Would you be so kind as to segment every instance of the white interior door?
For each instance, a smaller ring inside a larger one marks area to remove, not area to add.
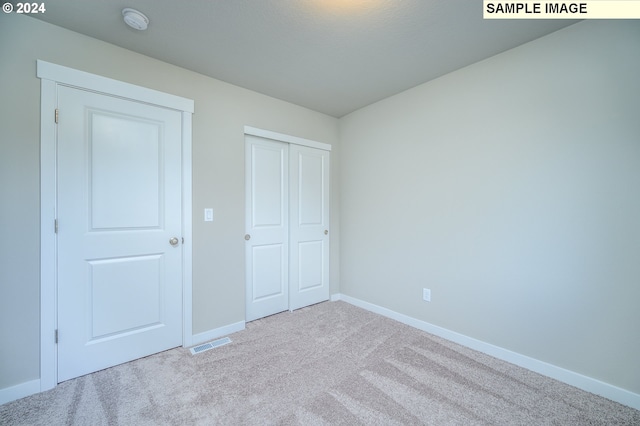
[[[181,158],[181,112],[67,87],[60,86],[58,94],[59,122],[57,130],[58,156],[57,162],[58,178],[58,248],[58,382],[181,345],[182,341]]]
[[[288,144],[247,135],[245,140],[246,158],[246,263],[246,320],[250,321],[287,310],[289,306],[288,283]]]
[[[328,300],[330,296],[329,279],[329,151],[297,145],[290,145],[290,272],[289,276],[290,306],[291,310]]]

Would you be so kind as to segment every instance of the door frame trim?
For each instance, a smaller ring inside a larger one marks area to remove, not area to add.
[[[287,143],[304,146],[315,148],[327,151],[331,151],[332,146],[328,144],[290,135],[280,133],[268,130],[253,127],[244,125],[244,135],[250,135]]]
[[[182,283],[183,287],[183,346],[187,347],[192,345],[192,170],[192,115],[194,111],[194,100],[173,95],[43,61],[37,60],[37,77],[41,79],[40,156],[40,392],[57,387],[57,353],[54,335],[57,325],[57,239],[54,226],[57,216],[56,193],[56,175],[57,131],[54,114],[57,104],[57,85],[64,85],[172,109],[182,113],[182,205],[183,267]]]

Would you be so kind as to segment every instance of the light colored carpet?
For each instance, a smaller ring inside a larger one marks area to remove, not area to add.
[[[246,425],[258,424],[345,425],[419,425],[640,425],[640,411],[616,403],[498,360],[342,302],[326,302],[290,313],[283,313],[247,324],[247,329],[231,336],[233,343],[193,356],[188,350],[179,348],[62,383],[53,390],[0,406],[0,424],[5,425]]]

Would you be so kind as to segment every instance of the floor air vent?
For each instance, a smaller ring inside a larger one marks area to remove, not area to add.
[[[193,355],[221,346],[225,345],[232,342],[230,338],[226,337],[217,340],[199,345],[191,348],[190,350]]]

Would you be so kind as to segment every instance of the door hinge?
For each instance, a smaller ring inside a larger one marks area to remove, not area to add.
[[[184,244],[184,237],[181,238],[182,244]]]
[[[56,108],[55,111],[55,122],[57,125],[59,118],[59,109]]]
[[[58,223],[57,219],[54,219],[54,233],[58,234]]]
[[[58,336],[59,336],[58,333],[58,329],[56,329],[54,333],[55,343],[58,344],[58,339],[59,341]]]

